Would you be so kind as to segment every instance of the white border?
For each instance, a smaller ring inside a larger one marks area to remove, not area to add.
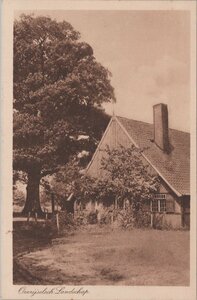
[[[1,255],[1,269],[2,299],[25,299],[32,298],[25,295],[18,294],[19,286],[12,286],[12,235],[10,231],[12,228],[12,133],[12,38],[13,10],[29,10],[39,8],[39,10],[43,9],[52,10],[64,9],[71,10],[163,10],[167,9],[190,10],[191,14],[191,25],[192,29],[191,37],[192,45],[191,52],[192,56],[191,61],[191,100],[191,121],[192,137],[191,141],[192,145],[191,150],[191,181],[192,199],[196,199],[196,107],[196,29],[196,1],[89,1],[32,0],[5,0],[3,3],[3,39],[2,48],[3,52],[2,71],[2,91],[3,95],[2,100],[2,136],[1,141],[2,157],[1,168],[2,190],[3,200],[1,204],[1,246],[2,250]],[[196,299],[196,213],[196,202],[192,201],[191,209],[192,213],[191,232],[191,266],[190,270],[191,278],[191,282],[190,287],[166,287],[136,286],[132,287],[126,286],[86,286],[89,290],[89,294],[81,298],[94,300],[99,299],[136,299],[140,300],[157,299],[165,299],[188,300]],[[40,295],[39,298],[33,297],[33,299],[66,299],[65,295]],[[79,297],[72,295],[72,299],[80,299]],[[37,286],[40,290],[43,286]]]

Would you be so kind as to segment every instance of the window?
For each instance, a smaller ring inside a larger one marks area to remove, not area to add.
[[[154,197],[154,199],[160,199],[158,200],[162,199],[166,199],[166,194],[155,194]]]
[[[154,212],[158,212],[158,201],[156,200],[152,200],[152,210],[150,211]]]
[[[151,202],[151,211],[154,212],[165,212],[166,210],[166,194],[156,194],[155,193],[154,198]]]
[[[159,200],[160,204],[160,212],[165,212],[166,210],[166,200],[162,199],[163,200]]]

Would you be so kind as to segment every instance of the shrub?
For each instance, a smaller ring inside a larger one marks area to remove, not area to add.
[[[87,225],[88,221],[87,218],[87,214],[85,210],[80,210],[76,212],[75,213],[74,217],[74,221],[76,225],[76,226],[80,226]]]
[[[151,216],[149,212],[147,212],[139,211],[135,218],[134,224],[135,222],[135,227],[139,228],[144,227],[142,228],[150,227],[151,221]]]
[[[117,226],[124,229],[137,227],[137,228],[141,227],[145,228],[150,226],[150,213],[146,212],[140,212],[136,215],[134,216],[131,206],[130,208],[124,209],[116,209],[106,208],[101,214],[100,220],[99,224],[110,224],[114,222],[116,222]]]
[[[111,150],[108,148],[105,150],[106,154],[102,160],[101,167],[100,177],[96,178],[91,178],[87,176],[82,176],[75,186],[76,193],[83,203],[88,202],[91,198],[98,203],[103,203],[107,206],[115,205],[117,202],[116,209],[118,209],[119,218],[122,218],[126,224],[131,224],[138,227],[143,226],[148,226],[150,223],[150,216],[142,210],[144,201],[151,200],[153,193],[158,192],[159,186],[159,178],[155,174],[151,174],[148,167],[149,166],[142,161],[142,151],[132,145],[130,148],[118,147],[120,148]],[[124,200],[129,200],[129,210],[124,210],[120,213]],[[107,214],[104,214],[101,218],[100,222],[103,223],[109,222]],[[117,211],[113,211],[113,217],[116,218]]]
[[[88,215],[88,223],[91,224],[96,224],[98,220],[97,219],[97,211],[95,212],[90,212]]]
[[[153,224],[154,222],[154,227],[155,229],[159,229],[159,230],[163,229],[163,214],[157,214],[155,215],[154,216],[154,220]]]
[[[100,214],[100,218],[99,222],[100,224],[104,224],[106,225],[111,223],[112,222],[113,214],[113,210],[111,209],[107,209],[105,210]]]

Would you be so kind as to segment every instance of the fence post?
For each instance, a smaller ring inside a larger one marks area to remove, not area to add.
[[[114,219],[113,212],[112,210],[111,217],[111,224],[113,224]]]
[[[56,222],[58,234],[59,234],[59,213],[56,213]]]
[[[37,223],[37,212],[35,212],[35,223]]]
[[[30,219],[30,214],[32,213],[28,212],[27,221],[28,223]]]
[[[51,200],[52,210],[52,214],[54,214],[55,208],[54,194],[53,192],[51,195]]]

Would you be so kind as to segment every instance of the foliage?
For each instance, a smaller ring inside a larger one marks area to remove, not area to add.
[[[71,158],[67,165],[61,167],[55,174],[55,175],[52,180],[50,185],[51,189],[52,192],[61,198],[67,198],[74,190],[74,181],[78,181],[77,180],[80,176],[80,170],[79,161],[75,158]]]
[[[27,177],[25,173],[21,171],[13,170],[13,190],[17,189],[17,185],[19,182],[23,184],[27,184]]]
[[[148,216],[146,212],[143,212],[143,203],[151,198],[153,193],[157,192],[159,188],[159,179],[157,175],[151,173],[147,164],[143,160],[142,155],[142,151],[132,145],[130,148],[118,147],[120,148],[111,150],[108,148],[106,149],[107,155],[102,161],[102,175],[98,178],[94,179],[89,177],[83,176],[77,188],[77,193],[82,195],[79,195],[84,202],[93,201],[104,203],[105,206],[114,206],[115,202],[119,208],[124,208],[124,201],[129,201],[129,205],[131,208],[131,214],[137,227],[138,226],[144,225],[142,219],[146,223],[151,221],[147,221]]]
[[[114,220],[114,214],[115,210],[112,208],[107,208],[103,210],[101,214],[100,212],[99,221],[99,223],[102,225],[107,225],[112,223],[112,217]]]
[[[13,192],[13,204],[20,207],[23,207],[25,202],[25,196],[23,192],[24,191],[22,191],[17,188],[15,188]]]
[[[32,202],[38,201],[36,206],[29,202],[27,209],[39,208],[39,183],[41,178],[49,174],[53,174],[60,166],[64,165],[69,161],[69,157],[77,154],[82,150],[94,151],[96,144],[105,128],[109,119],[101,108],[102,103],[116,100],[110,82],[110,72],[97,62],[93,54],[93,49],[80,39],[80,34],[67,21],[58,22],[47,17],[35,17],[31,15],[21,15],[20,19],[14,21],[14,116],[13,129],[14,161],[13,165],[14,169],[23,171],[28,174],[27,201]],[[86,140],[79,140],[78,135],[86,135],[90,137]]]
[[[180,226],[176,228],[172,226],[172,224],[166,221],[164,215],[162,214],[155,214],[154,216],[154,220],[153,225],[154,229],[161,230],[180,230]],[[182,227],[181,229],[184,230]]]
[[[89,213],[88,216],[88,223],[91,224],[96,224],[98,220],[97,219],[97,212],[93,212],[93,211]]]
[[[65,201],[71,194],[75,192],[75,188],[76,182],[80,179],[81,175],[80,172],[82,169],[82,167],[80,163],[80,160],[75,157],[71,157],[69,161],[66,165],[60,167],[58,171],[52,176],[44,178],[40,181],[44,189],[43,195],[44,193],[46,199],[51,199],[51,198],[53,194],[56,204],[58,204],[63,210]]]
[[[75,214],[74,223],[75,221],[76,226],[84,226],[88,224],[88,215],[86,211],[84,210],[78,210]]]
[[[157,192],[159,188],[159,179],[157,175],[151,173],[148,164],[143,161],[142,150],[137,149],[134,145],[129,148],[119,147],[120,148],[111,150],[106,148],[107,155],[103,155],[101,175],[99,178],[94,178],[84,175],[81,171],[81,167],[79,161],[73,160],[55,176],[52,182],[54,191],[59,199],[63,201],[72,193],[74,194],[76,200],[84,205],[90,201],[100,203],[104,203],[105,208],[102,212],[100,219],[100,223],[103,224],[110,223],[113,215],[113,220],[119,220],[121,227],[135,226],[140,227],[146,227],[150,225],[150,214],[143,210],[143,204],[152,198],[152,194]],[[117,207],[115,207],[115,203],[117,203]]]

